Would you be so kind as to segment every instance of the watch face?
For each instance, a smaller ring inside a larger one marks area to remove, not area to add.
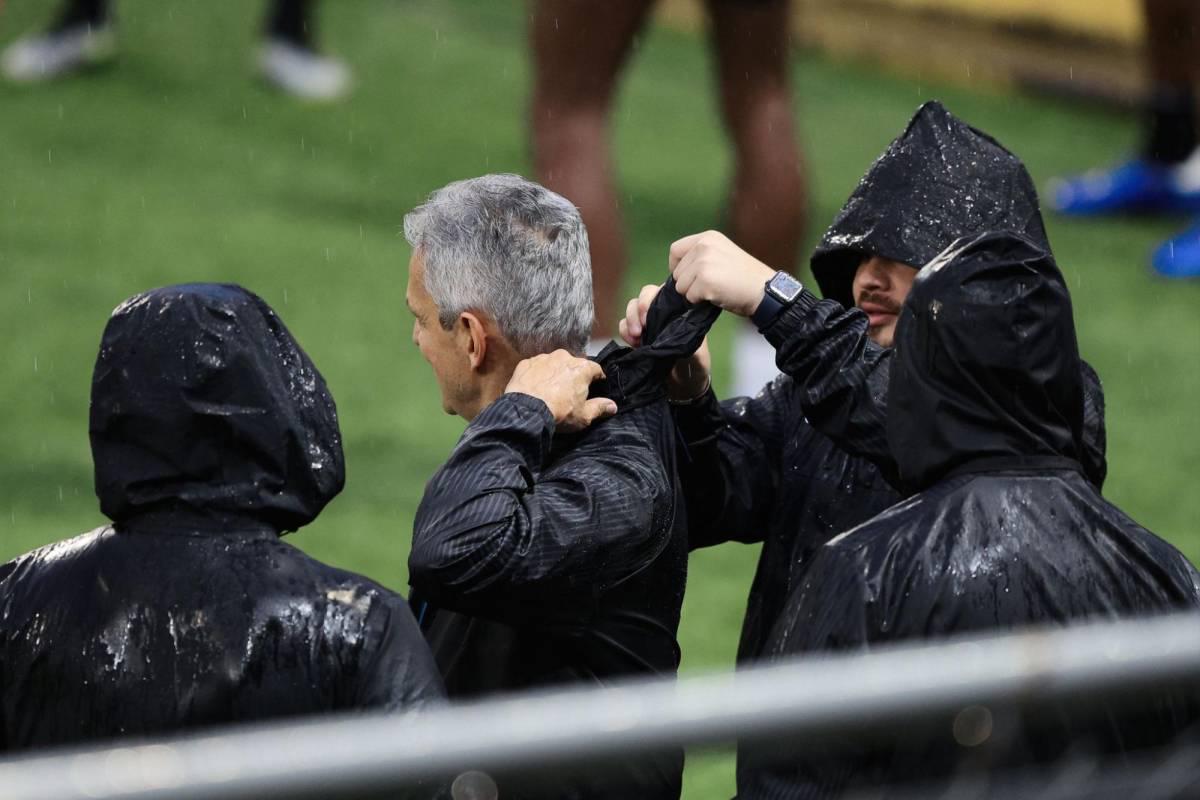
[[[802,284],[786,272],[780,271],[773,277],[768,286],[769,291],[776,297],[785,303],[790,303],[795,300],[802,290]]]

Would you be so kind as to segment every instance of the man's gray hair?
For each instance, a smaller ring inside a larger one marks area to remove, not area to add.
[[[585,348],[594,318],[588,237],[577,209],[563,197],[515,174],[494,174],[452,183],[432,193],[427,200],[404,218],[404,235],[423,260],[426,289],[437,305],[441,324],[448,330],[462,311],[483,311],[493,317],[506,339],[524,357],[562,348],[579,355]]]

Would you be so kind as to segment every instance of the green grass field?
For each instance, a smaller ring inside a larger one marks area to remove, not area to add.
[[[101,523],[92,490],[86,419],[91,366],[106,315],[124,297],[149,287],[184,281],[238,281],[274,305],[326,376],[340,407],[348,464],[348,487],[316,523],[291,539],[314,555],[404,591],[411,520],[424,484],[463,426],[440,412],[435,384],[413,345],[403,298],[408,249],[400,233],[401,216],[431,190],[449,181],[491,171],[531,171],[524,126],[527,78],[523,3],[489,0],[341,0],[324,4],[324,44],[352,62],[360,85],[349,101],[330,107],[305,106],[266,90],[250,76],[259,4],[232,0],[125,0],[119,4],[123,50],[117,63],[106,70],[46,87],[0,87],[0,421],[6,454],[0,461],[0,560]],[[1200,395],[1200,283],[1164,283],[1145,267],[1148,249],[1181,221],[1049,221],[1052,238],[1074,294],[1082,351],[1104,378],[1108,400],[1109,498],[1196,559],[1200,556],[1200,508],[1192,478],[1200,475],[1200,442],[1194,421]],[[1135,130],[1129,118],[988,90],[917,83],[809,56],[795,59],[798,111],[814,185],[813,232],[826,225],[860,175],[921,101],[935,97],[1024,156],[1038,180],[1113,159],[1132,145]],[[629,74],[616,118],[622,194],[632,233],[632,287],[665,277],[667,245],[676,237],[718,224],[729,160],[710,94],[706,49],[701,38],[660,29],[644,37]],[[681,638],[687,671],[730,667],[757,549],[732,545],[694,556]],[[685,797],[706,800],[732,795],[732,760],[726,755],[699,755],[690,759]],[[0,19],[0,45],[48,19],[47,0],[10,0]],[[715,337],[718,360],[730,330],[726,320]]]

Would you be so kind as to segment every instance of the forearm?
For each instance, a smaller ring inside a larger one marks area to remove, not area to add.
[[[497,401],[470,425],[448,462],[432,479],[416,516],[410,570],[413,587],[434,604],[504,622],[540,617],[579,619],[592,611],[602,586],[613,586],[640,568],[663,547],[668,530],[664,508],[672,499],[660,459],[636,431],[611,433],[598,444],[577,443],[568,453],[549,454],[554,421],[526,399]]]
[[[895,461],[888,446],[886,429],[888,384],[892,351],[874,344],[867,335],[868,318],[858,309],[846,309],[836,302],[820,300],[805,290],[794,304],[763,332],[777,350],[777,366],[796,383],[798,403],[810,424],[845,450],[875,462],[889,479],[896,474]]]
[[[449,458],[428,483],[414,523],[410,570],[413,586],[424,595],[442,603],[446,597],[484,592],[505,574],[505,568],[527,545],[532,531],[523,501],[530,492],[548,454],[553,434],[553,417],[542,402],[526,395],[506,394],[485,409],[469,426]]]
[[[777,457],[771,444],[756,430],[747,430],[747,419],[762,426],[771,409],[745,409],[745,399],[721,405],[710,388],[699,400],[673,407],[674,417],[683,440],[679,461],[680,479],[687,512],[690,550],[731,541],[753,543],[763,541],[775,494]]]

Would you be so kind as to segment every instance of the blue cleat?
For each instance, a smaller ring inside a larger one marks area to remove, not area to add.
[[[1107,171],[1101,170],[1092,171],[1076,177],[1052,180],[1048,186],[1051,207],[1060,213],[1077,216],[1089,216],[1122,213],[1145,213],[1149,212],[1190,213],[1200,212],[1200,188],[1193,185],[1189,171],[1194,156],[1178,168],[1140,159],[1133,159]]]
[[[1048,187],[1051,207],[1063,214],[1086,216],[1136,211],[1153,211],[1162,209],[1168,202],[1171,192],[1171,171],[1169,167],[1135,158],[1110,170],[1095,170],[1076,177],[1052,180]]]
[[[1200,222],[1197,222],[1186,230],[1171,238],[1156,248],[1152,256],[1152,266],[1159,275],[1168,278],[1200,278]]]

